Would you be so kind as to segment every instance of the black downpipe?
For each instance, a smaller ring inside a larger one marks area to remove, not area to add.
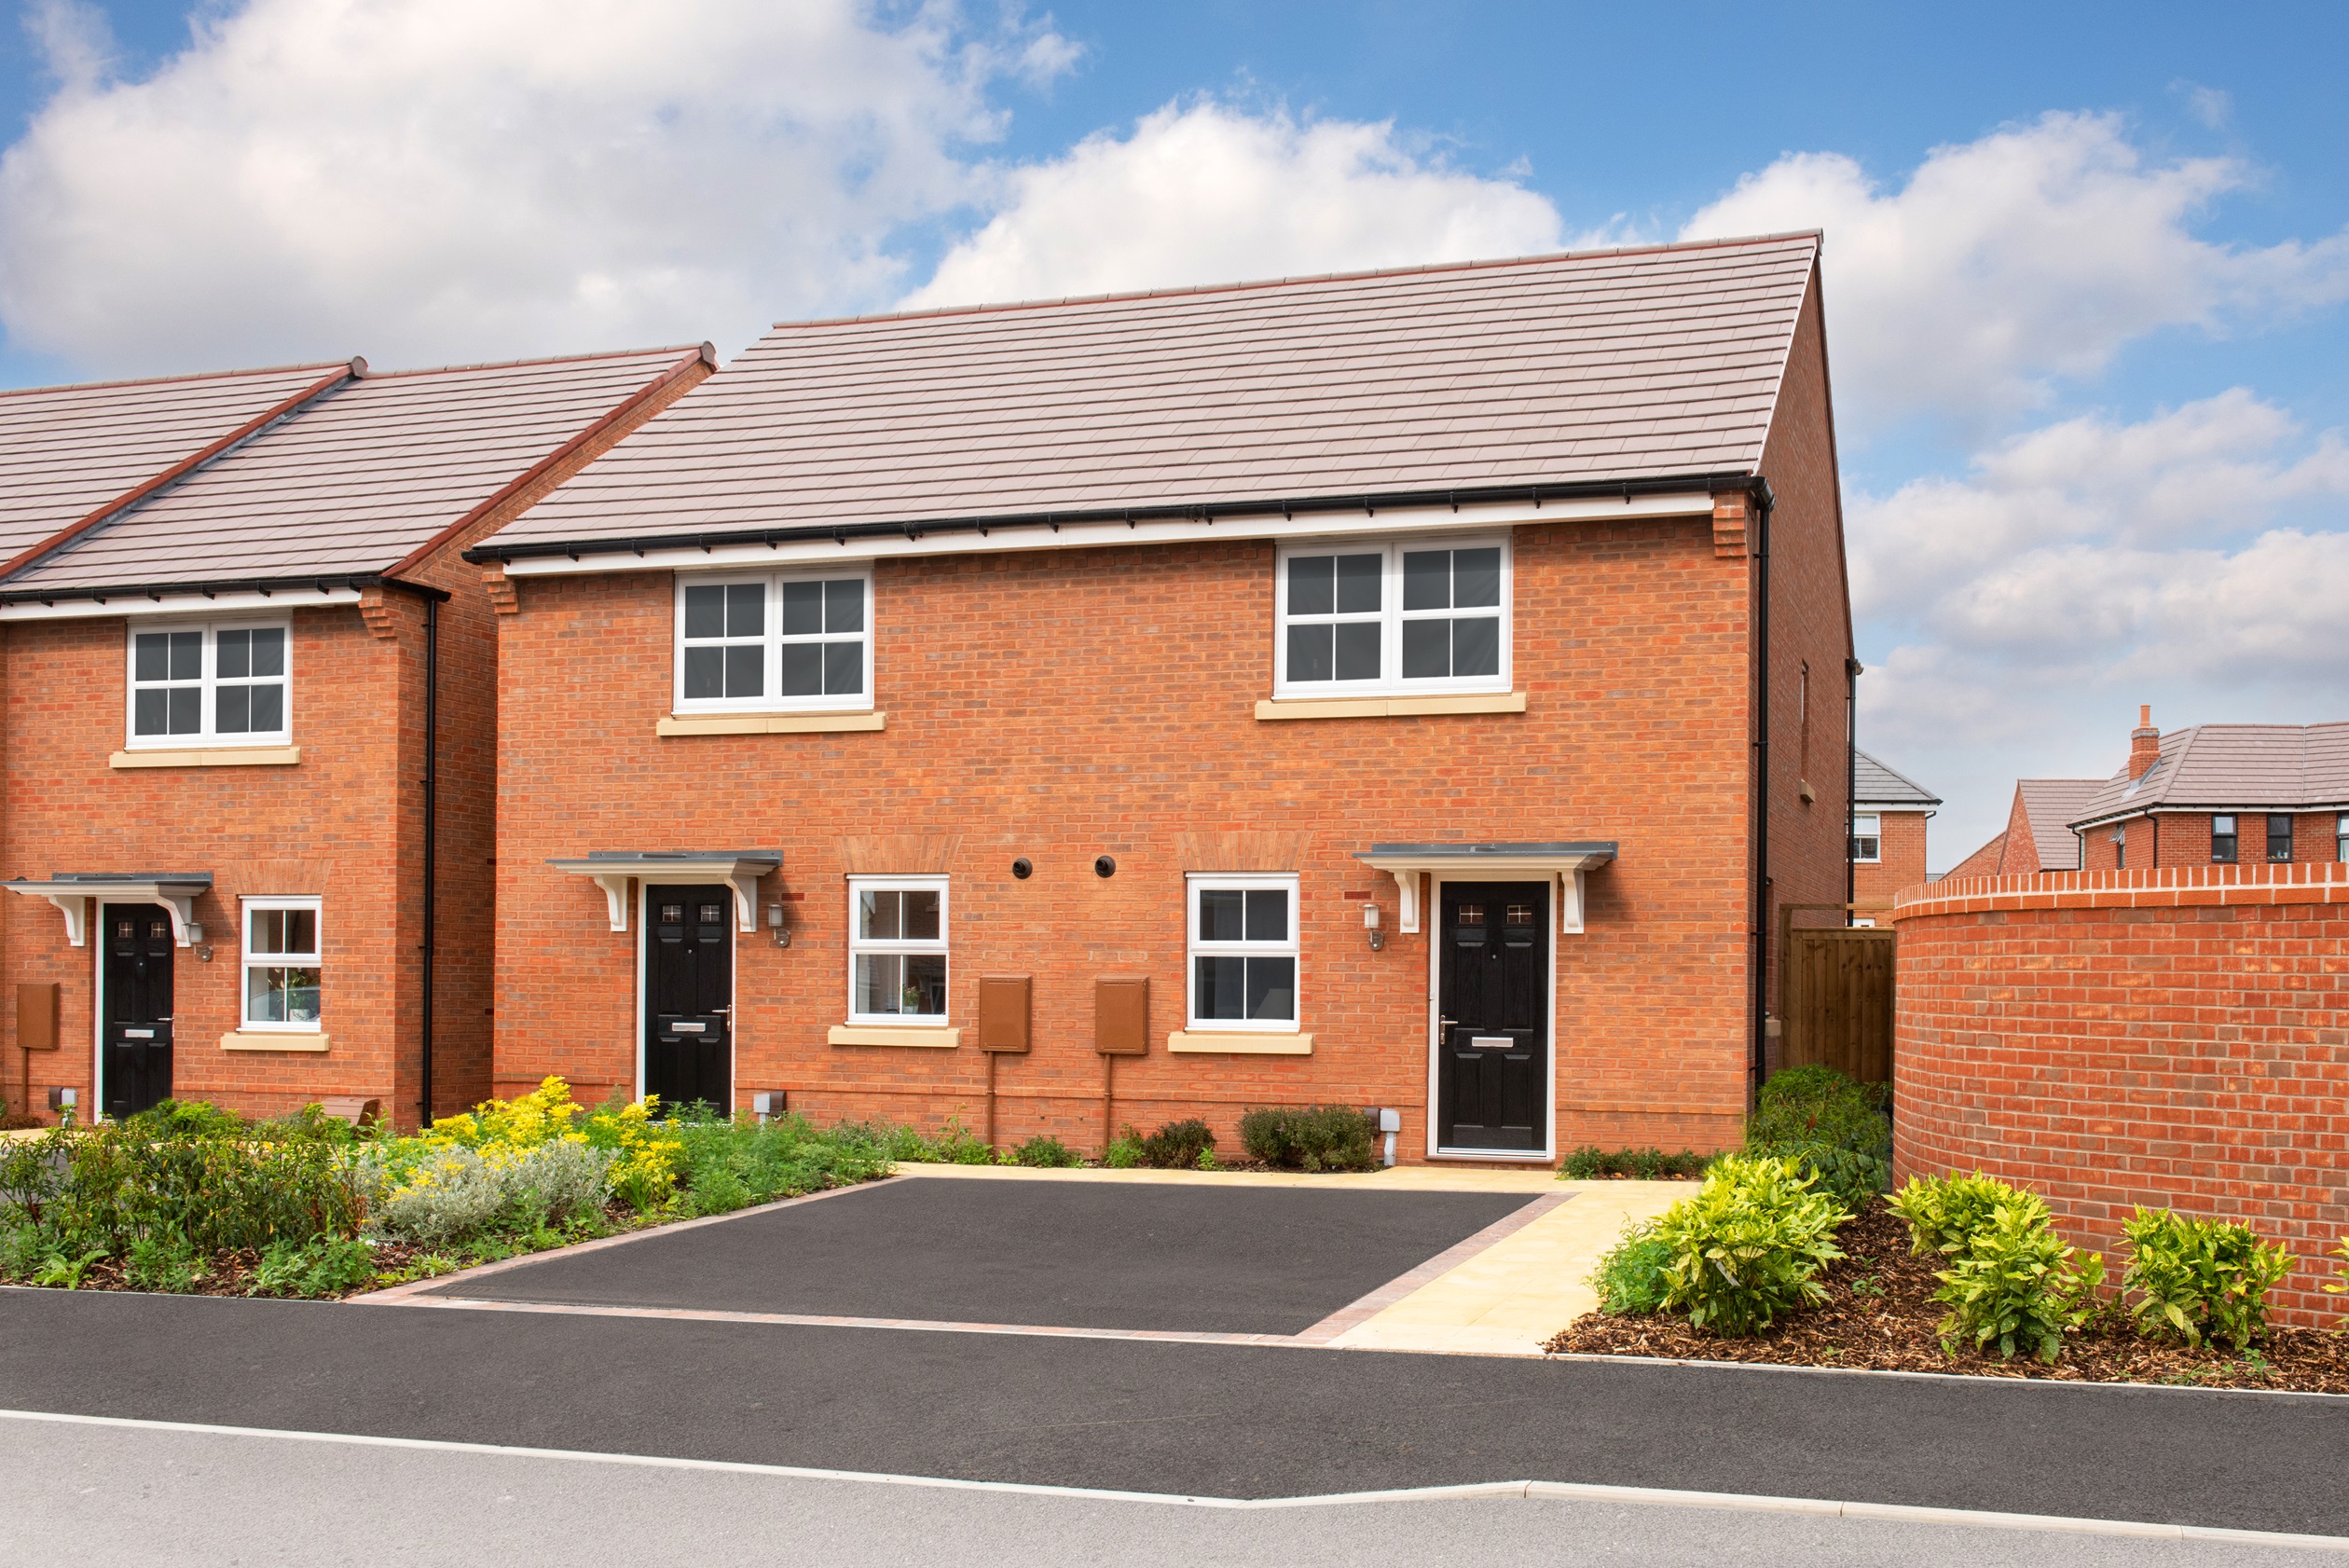
[[[433,1074],[436,919],[437,698],[437,598],[425,598],[425,655],[423,806],[423,904],[421,928],[420,1124],[429,1125],[433,1118]]]
[[[1756,477],[1750,494],[1756,512],[1755,532],[1758,587],[1757,633],[1760,687],[1754,751],[1756,767],[1755,848],[1752,931],[1751,1077],[1757,1092],[1765,1076],[1770,920],[1769,818],[1771,655],[1770,526],[1774,497],[1766,480]]]
[[[1846,914],[1847,926],[1853,918],[1850,907],[1856,901],[1856,870],[1851,849],[1852,817],[1856,810],[1857,749],[1856,744],[1856,711],[1857,678],[1865,668],[1858,660],[1847,656],[1848,696],[1847,718],[1847,800],[1846,864],[1847,868]]]

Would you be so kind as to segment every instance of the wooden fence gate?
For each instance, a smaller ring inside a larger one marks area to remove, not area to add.
[[[1781,1066],[1787,1067],[1820,1063],[1864,1083],[1891,1081],[1897,931],[1891,928],[1793,928],[1789,921],[1781,925],[1780,970]]]

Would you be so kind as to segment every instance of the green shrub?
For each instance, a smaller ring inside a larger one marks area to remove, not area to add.
[[[1140,1140],[1140,1156],[1143,1163],[1153,1168],[1198,1168],[1202,1155],[1212,1150],[1216,1140],[1212,1131],[1202,1120],[1190,1119],[1167,1123]]]
[[[206,1101],[166,1098],[148,1108],[125,1119],[122,1125],[159,1137],[243,1135],[250,1127],[245,1118]]]
[[[2123,1292],[2135,1291],[2141,1297],[2131,1309],[2141,1334],[2178,1338],[2191,1345],[2223,1338],[2240,1352],[2265,1328],[2266,1293],[2291,1272],[2294,1260],[2283,1246],[2260,1241],[2246,1225],[2211,1218],[2197,1219],[2168,1210],[2139,1210],[2122,1227],[2131,1253],[2122,1278]]]
[[[127,1250],[125,1273],[129,1284],[139,1290],[172,1293],[187,1291],[202,1278],[204,1272],[201,1261],[184,1238],[174,1235],[153,1235],[134,1240]]]
[[[2330,1254],[2343,1260],[2336,1269],[2337,1281],[2326,1281],[2321,1287],[2325,1293],[2338,1295],[2349,1295],[2349,1239],[2342,1239]]]
[[[1775,1073],[1764,1083],[1747,1127],[1745,1153],[1796,1159],[1822,1189],[1855,1214],[1891,1184],[1891,1127],[1886,1109],[1889,1086],[1859,1083],[1824,1066],[1809,1065]]]
[[[1106,1169],[1131,1169],[1141,1165],[1143,1158],[1142,1140],[1133,1128],[1129,1127],[1125,1135],[1111,1141],[1105,1149],[1102,1163]]]
[[[1828,1194],[1813,1190],[1815,1179],[1793,1160],[1748,1154],[1716,1162],[1695,1194],[1678,1203],[1656,1222],[1655,1235],[1669,1249],[1664,1307],[1686,1314],[1693,1327],[1729,1335],[1746,1335],[1769,1326],[1779,1314],[1826,1299],[1814,1276],[1826,1263],[1843,1255],[1833,1240],[1834,1230],[1849,1217]]]
[[[1019,1145],[1012,1152],[1013,1162],[1022,1166],[1043,1168],[1067,1168],[1082,1163],[1078,1154],[1055,1137],[1038,1135]]]
[[[1962,1253],[1972,1236],[1988,1228],[2002,1210],[2018,1207],[2034,1216],[2041,1227],[2052,1223],[2046,1204],[2037,1195],[1976,1172],[1969,1176],[1953,1172],[1945,1177],[1914,1176],[1888,1200],[1888,1207],[1910,1227],[1913,1255]]]
[[[28,1220],[0,1220],[0,1281],[18,1282],[28,1280],[45,1259],[48,1248],[38,1226]]]
[[[556,1138],[534,1147],[494,1146],[489,1155],[460,1145],[437,1149],[411,1165],[401,1177],[383,1176],[374,1216],[381,1230],[430,1246],[462,1243],[492,1231],[531,1230],[554,1226],[594,1209],[600,1202],[617,1157],[613,1151]]]
[[[1376,1117],[1353,1107],[1332,1105],[1316,1107],[1259,1107],[1243,1112],[1239,1127],[1243,1147],[1250,1156],[1274,1166],[1309,1171],[1363,1171],[1378,1167]]]
[[[306,1244],[281,1242],[265,1249],[249,1294],[305,1298],[335,1298],[372,1281],[376,1271],[372,1249],[363,1241],[337,1238],[321,1238]]]
[[[1663,1309],[1669,1290],[1669,1268],[1673,1257],[1672,1244],[1659,1234],[1657,1221],[1651,1219],[1633,1224],[1600,1260],[1588,1282],[1600,1298],[1600,1311],[1612,1314],[1653,1313]]]
[[[159,1135],[135,1118],[36,1141],[36,1148],[58,1137],[64,1168],[38,1217],[44,1230],[67,1249],[99,1248],[104,1257],[125,1256],[132,1241],[154,1235],[175,1235],[202,1255],[324,1236],[353,1237],[365,1212],[366,1182],[350,1161],[331,1146],[305,1140],[270,1140],[219,1135]]]
[[[1655,1148],[1610,1151],[1595,1146],[1586,1146],[1571,1151],[1561,1161],[1560,1179],[1591,1180],[1623,1176],[1640,1179],[1663,1179],[1701,1175],[1709,1162],[1706,1157],[1688,1150],[1671,1154]]]
[[[2031,1194],[2010,1191],[2008,1196],[1957,1243],[1941,1244],[1941,1250],[1955,1252],[1950,1268],[1936,1274],[1943,1283],[1932,1298],[1951,1308],[1938,1327],[1945,1350],[1953,1354],[1962,1341],[1986,1352],[1994,1343],[2001,1358],[2011,1358],[2020,1347],[2052,1364],[2061,1352],[2063,1330],[2078,1326],[2096,1310],[2104,1270],[2101,1257],[2067,1246],[2054,1231],[2044,1204]]]

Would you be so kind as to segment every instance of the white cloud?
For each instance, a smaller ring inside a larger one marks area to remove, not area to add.
[[[1522,254],[1556,249],[1563,243],[1560,217],[1549,201],[1513,182],[1462,172],[1400,136],[1391,123],[1298,120],[1284,113],[1249,114],[1210,100],[1183,107],[1170,104],[1142,118],[1128,137],[1096,133],[1057,158],[1003,173],[992,220],[947,254],[933,278],[905,302],[914,307],[1086,294]]]
[[[1014,17],[995,32],[973,31],[943,2],[883,26],[854,0],[259,0],[199,26],[192,46],[144,80],[110,83],[72,0],[48,0],[45,35],[61,89],[0,162],[0,314],[16,344],[97,369],[202,365],[363,351],[388,364],[718,336],[733,347],[778,316],[871,306],[903,285],[892,234],[967,202],[975,192],[964,148],[1000,130],[986,89],[1004,76],[1041,81],[1073,62],[1071,45]]]
[[[2030,124],[1932,151],[1898,191],[1882,189],[1851,158],[1831,153],[1793,154],[1747,177],[1683,227],[1684,239],[1819,227],[1826,231],[1827,303],[1841,421],[1862,430],[1922,409],[1978,421],[2045,404],[2056,379],[2095,377],[2127,341],[2169,326],[2217,330],[2349,297],[2349,233],[2316,243],[2253,248],[2203,241],[2192,230],[2214,199],[2246,185],[2252,172],[2233,158],[2155,160],[2132,144],[2116,116],[2052,113]]]

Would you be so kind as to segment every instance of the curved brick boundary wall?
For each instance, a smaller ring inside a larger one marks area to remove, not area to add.
[[[1899,1175],[1977,1168],[2042,1193],[2070,1240],[2104,1249],[2117,1284],[2120,1222],[2139,1204],[2236,1219],[2294,1247],[2302,1264],[2273,1298],[2285,1323],[2337,1322],[2342,1300],[2319,1292],[2335,1260],[2322,1258],[2349,1230],[2349,864],[2297,864],[2076,873],[1980,878],[1912,887],[1897,898],[1896,1169]]]

